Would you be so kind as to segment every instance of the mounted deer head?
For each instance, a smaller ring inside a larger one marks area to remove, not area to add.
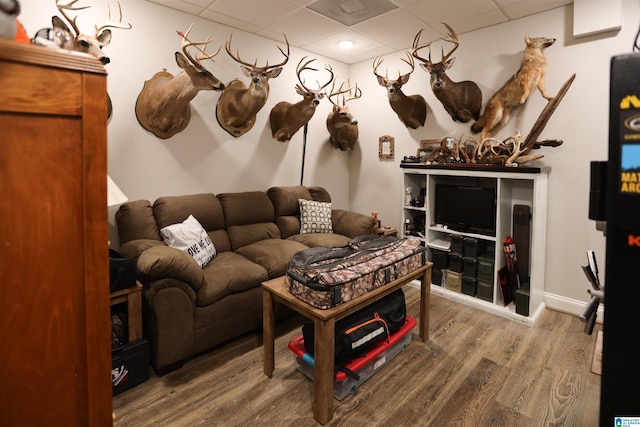
[[[453,43],[454,47],[445,55],[443,48],[441,62],[434,64],[431,60],[431,53],[430,46],[432,42],[420,45],[421,29],[415,36],[412,47],[412,56],[423,63],[419,64],[430,74],[431,87],[435,96],[439,99],[453,120],[465,123],[472,119],[478,120],[480,114],[482,99],[482,94],[477,84],[471,81],[454,82],[446,75],[446,71],[452,67],[455,59],[450,57],[459,45],[458,37],[453,29],[443,22],[448,31],[449,39],[441,39]],[[428,59],[419,56],[418,51],[426,47],[430,49]]]
[[[146,81],[137,99],[135,110],[140,125],[160,138],[166,139],[185,129],[190,120],[191,114],[190,102],[200,90],[223,90],[225,85],[201,64],[202,59],[211,59],[220,52],[221,45],[215,53],[207,55],[205,51],[207,46],[212,40],[208,37],[206,41],[194,42],[188,40],[188,35],[192,28],[193,23],[183,37],[181,46],[184,55],[179,52],[175,52],[175,58],[178,65],[183,71],[175,76],[165,71],[156,73],[151,79]],[[193,46],[197,48],[202,52],[195,59],[187,49]],[[205,47],[201,50],[199,46]]]
[[[66,4],[60,4],[60,0],[56,0],[56,5],[58,10],[69,23],[72,29],[69,28],[62,19],[57,16],[52,17],[53,30],[56,36],[54,41],[59,47],[64,49],[88,53],[99,59],[105,65],[110,62],[110,58],[104,55],[102,48],[110,43],[112,35],[109,28],[132,29],[131,24],[122,24],[122,12],[120,3],[118,3],[119,14],[120,14],[119,22],[112,22],[110,8],[108,14],[108,20],[100,26],[95,26],[94,34],[86,34],[81,32],[76,24],[77,16],[71,18],[67,15],[67,11],[76,11],[89,8],[91,6],[77,7],[73,5],[80,0],[72,0]]]
[[[216,116],[221,127],[234,137],[238,137],[249,131],[254,125],[257,112],[265,105],[269,92],[268,80],[276,77],[281,73],[282,67],[288,62],[290,51],[289,43],[285,35],[287,50],[286,54],[278,45],[279,50],[285,58],[283,62],[273,65],[269,65],[267,60],[266,66],[257,66],[257,58],[253,65],[240,59],[239,52],[234,55],[231,51],[232,33],[225,47],[227,52],[235,61],[239,63],[244,74],[252,80],[248,88],[240,80],[234,80],[228,84],[218,101],[216,109]]]
[[[270,124],[273,138],[281,142],[289,141],[298,130],[309,121],[315,112],[317,106],[325,94],[321,91],[330,84],[334,80],[334,75],[330,66],[326,66],[324,69],[330,73],[330,79],[322,86],[318,81],[318,90],[308,88],[301,77],[301,73],[308,70],[315,71],[319,70],[309,67],[309,64],[316,59],[312,59],[305,62],[306,56],[301,59],[296,69],[296,74],[300,83],[295,87],[297,93],[303,97],[302,100],[294,104],[284,101],[280,102],[273,107],[270,114]]]
[[[355,99],[359,99],[362,95],[362,91],[356,84],[355,89],[351,88],[349,83],[347,89],[343,89],[344,82],[337,91],[335,89],[335,83],[333,83],[328,98],[333,105],[333,109],[329,114],[326,121],[326,125],[330,135],[330,141],[333,146],[343,151],[350,151],[354,146],[359,136],[358,122],[350,112],[346,106],[347,102]],[[336,103],[331,99],[336,96]],[[344,95],[348,92],[349,96]]]
[[[407,83],[411,74],[414,70],[414,61],[410,54],[406,53],[409,60],[401,59],[412,68],[407,74],[401,75],[395,80],[390,80],[387,73],[384,77],[378,74],[377,70],[383,61],[382,57],[375,58],[373,64],[373,72],[376,77],[379,84],[387,89],[388,99],[392,108],[397,114],[400,120],[408,127],[415,129],[424,125],[426,119],[427,109],[426,102],[422,96],[418,94],[408,96],[403,93],[401,89],[403,85]]]

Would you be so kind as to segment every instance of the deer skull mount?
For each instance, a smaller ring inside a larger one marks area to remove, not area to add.
[[[383,61],[383,57],[375,57],[373,64],[373,72],[377,79],[379,85],[386,88],[389,101],[391,107],[396,113],[401,121],[408,127],[415,129],[424,125],[426,119],[427,109],[426,102],[422,96],[418,94],[406,96],[402,91],[402,86],[408,82],[411,74],[414,70],[414,62],[411,55],[407,53],[408,60],[403,58],[402,60],[410,66],[411,70],[402,76],[399,72],[399,78],[391,81],[388,77],[388,73],[384,77],[378,74],[377,70]]]
[[[232,33],[225,46],[227,53],[239,64],[242,71],[251,81],[248,87],[242,82],[236,79],[229,83],[219,98],[216,108],[216,117],[221,127],[234,137],[240,137],[250,130],[255,123],[257,113],[266,103],[269,92],[268,80],[277,77],[281,72],[283,67],[288,61],[290,53],[290,48],[288,40],[285,35],[287,53],[278,45],[279,50],[286,59],[275,65],[269,65],[267,60],[266,66],[257,66],[257,60],[252,64],[242,60],[238,52],[234,55],[231,51]]]
[[[346,105],[347,102],[355,99],[359,99],[362,95],[362,90],[356,85],[354,89],[348,84],[346,89],[343,90],[344,82],[336,92],[335,87],[335,81],[327,98],[334,105],[326,120],[326,125],[330,135],[330,141],[333,147],[344,151],[348,151],[352,150],[356,143],[359,135],[358,122],[350,112]],[[333,101],[332,97],[336,97],[336,102]],[[344,95],[348,92],[348,97]]]
[[[455,59],[450,57],[459,45],[458,37],[453,29],[447,23],[442,24],[447,28],[449,38],[441,40],[453,43],[455,45],[445,56],[443,47],[441,62],[434,64],[431,59],[430,42],[420,45],[421,29],[415,36],[412,47],[412,56],[421,61],[421,67],[430,74],[431,87],[434,94],[454,121],[465,123],[472,119],[477,120],[480,114],[482,99],[482,94],[477,84],[471,81],[454,82],[446,75],[446,71],[452,67]],[[420,57],[418,51],[424,48],[429,48],[428,59]]]
[[[183,71],[175,76],[165,71],[158,72],[151,79],[146,81],[136,101],[135,110],[137,118],[142,127],[163,139],[169,138],[185,129],[190,120],[191,114],[190,102],[200,90],[223,90],[225,85],[201,64],[202,59],[211,59],[220,52],[221,45],[215,53],[207,55],[205,51],[207,46],[212,40],[208,37],[206,41],[193,42],[188,40],[188,35],[193,25],[191,25],[188,31],[184,34],[181,46],[184,54],[176,51],[175,56],[177,64]],[[202,45],[201,54],[194,58],[187,50],[193,46],[197,48]]]
[[[284,101],[280,102],[273,107],[270,114],[270,124],[273,138],[281,142],[288,142],[296,132],[311,119],[315,112],[316,108],[325,94],[322,90],[334,81],[334,74],[330,66],[326,66],[325,70],[329,72],[330,78],[326,83],[322,85],[318,82],[318,90],[308,88],[300,74],[304,71],[319,71],[309,66],[315,59],[306,61],[306,56],[301,59],[296,69],[296,74],[300,84],[295,87],[297,93],[303,97],[302,100],[294,104]]]

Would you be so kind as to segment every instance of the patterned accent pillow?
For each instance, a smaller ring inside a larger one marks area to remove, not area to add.
[[[198,264],[203,268],[216,254],[216,249],[211,239],[205,230],[193,215],[190,215],[184,222],[170,225],[163,228],[160,231],[166,243],[170,246],[184,251],[191,255]]]
[[[299,199],[299,203],[301,216],[300,219],[301,225],[300,230],[300,234],[315,233],[333,233],[332,226],[332,220],[331,216],[332,210],[332,203],[318,202],[310,200]]]

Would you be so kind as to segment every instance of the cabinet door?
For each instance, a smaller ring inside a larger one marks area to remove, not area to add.
[[[66,85],[49,86],[48,93],[31,93],[33,87],[26,84],[19,90],[15,88],[0,95],[0,127],[2,134],[0,141],[0,280],[2,287],[0,338],[3,347],[0,368],[0,418],[9,425],[111,425],[111,407],[106,179],[106,93],[104,76],[69,71]],[[35,65],[23,65],[33,80],[45,81],[49,69]],[[24,112],[30,96],[35,105],[39,98],[49,98],[48,106],[34,105],[31,112]],[[65,100],[61,115],[43,113],[42,109],[53,112],[60,98]],[[0,78],[12,67],[0,62]],[[77,101],[75,108],[67,109],[69,99]],[[64,92],[65,96],[56,98],[57,92]]]

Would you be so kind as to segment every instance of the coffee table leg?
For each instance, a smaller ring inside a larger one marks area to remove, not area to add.
[[[334,364],[335,330],[335,319],[331,318],[324,321],[315,319],[314,367],[314,385],[313,408],[314,418],[323,425],[332,419],[333,415]]]
[[[274,310],[274,303],[272,294],[263,288],[263,346],[264,352],[263,369],[265,374],[270,378],[272,377],[274,369],[274,329],[275,325]]]
[[[429,338],[429,312],[431,289],[431,266],[425,270],[421,280],[420,314],[419,333],[422,341],[427,341]]]

